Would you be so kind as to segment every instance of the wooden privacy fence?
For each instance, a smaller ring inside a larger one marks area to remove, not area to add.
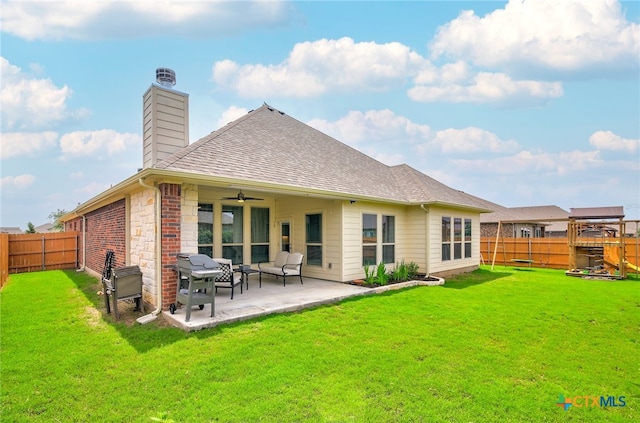
[[[8,277],[8,234],[4,233],[0,233],[0,288],[3,287]]]
[[[16,273],[47,270],[77,268],[79,264],[78,254],[79,246],[79,232],[62,232],[57,233],[15,234],[0,234],[0,262],[3,285],[9,273]]]
[[[495,250],[495,264],[511,266],[515,265],[522,266],[528,264],[514,262],[514,260],[522,261],[527,260],[533,261],[531,267],[542,267],[569,270],[569,247],[567,238],[502,238],[497,240],[497,250],[495,237],[482,237],[480,250],[485,264],[491,264]],[[626,260],[632,264],[638,266],[639,260],[638,238],[625,238]],[[606,242],[615,242],[617,239],[609,238]]]

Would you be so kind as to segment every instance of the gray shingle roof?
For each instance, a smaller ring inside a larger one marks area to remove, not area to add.
[[[558,206],[552,205],[546,205],[544,206],[511,207],[510,210],[521,216],[521,219],[543,220],[544,219],[568,219],[569,213]]]
[[[231,178],[302,189],[320,190],[345,195],[356,195],[384,201],[423,203],[439,201],[474,208],[483,208],[477,198],[451,188],[405,165],[390,167],[287,115],[266,104],[259,108],[215,131],[156,164],[156,168],[224,178]]]
[[[538,206],[514,207],[509,208],[497,205],[496,204],[495,212],[483,215],[481,218],[481,223],[488,223],[511,220],[512,221],[523,221],[540,222],[546,219],[568,219],[568,212],[554,205]]]
[[[624,210],[623,206],[612,206],[608,207],[602,207],[580,208],[571,208],[569,216],[573,218],[584,219],[609,219],[624,218]]]

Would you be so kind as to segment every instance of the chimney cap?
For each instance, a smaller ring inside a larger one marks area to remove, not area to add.
[[[172,88],[176,83],[176,77],[175,73],[172,69],[166,68],[156,68],[156,81],[162,86],[168,88]]]

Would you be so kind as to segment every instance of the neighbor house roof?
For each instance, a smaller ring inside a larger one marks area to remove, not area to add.
[[[428,203],[438,203],[464,207],[482,211],[488,211],[477,198],[449,187],[406,165],[390,167],[331,137],[265,104],[157,163],[153,168],[224,178],[240,179],[302,191],[306,189],[335,193],[347,197],[351,195],[376,200],[421,204]]]
[[[493,212],[480,215],[480,223],[498,223],[499,221],[516,220],[520,217],[514,213],[511,209],[489,201],[482,199],[478,198],[478,200],[484,203],[486,208],[493,210]]]
[[[20,234],[24,233],[24,231],[18,227],[0,227],[0,233],[16,234]]]
[[[613,219],[624,218],[624,213],[623,206],[613,206],[611,207],[602,207],[580,208],[571,208],[569,216],[570,218],[583,219]]]
[[[481,215],[481,223],[497,223],[498,221],[509,222],[527,222],[547,225],[547,231],[566,231],[567,227],[567,222],[569,213],[557,206],[553,205],[538,206],[516,207],[507,208],[495,204],[495,212]]]
[[[546,232],[563,232],[567,230],[568,223],[567,222],[569,213],[560,207],[553,205],[547,205],[543,206],[539,206],[517,207],[509,208],[523,219],[530,219],[537,222],[544,221],[549,222],[546,227]],[[559,218],[562,221],[558,221]]]
[[[53,232],[57,232],[58,231],[54,229],[54,225],[51,223],[46,223],[35,227],[36,232],[39,233]]]

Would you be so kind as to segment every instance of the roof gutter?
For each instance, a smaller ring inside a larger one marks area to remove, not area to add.
[[[156,198],[155,205],[155,220],[154,224],[155,244],[155,254],[154,261],[156,269],[155,271],[157,284],[156,289],[157,294],[156,299],[156,309],[149,314],[136,319],[139,324],[145,324],[155,320],[162,310],[162,285],[161,242],[161,232],[160,228],[161,220],[161,192],[159,188],[145,183],[141,176],[138,180],[139,184],[146,188],[154,190]]]
[[[430,201],[432,202],[420,203],[420,207],[424,210],[424,205],[438,206],[443,207],[447,207],[466,210],[475,212],[484,213],[489,213],[493,212],[493,210],[481,207],[475,206],[465,205],[457,203],[446,202],[442,201]]]

